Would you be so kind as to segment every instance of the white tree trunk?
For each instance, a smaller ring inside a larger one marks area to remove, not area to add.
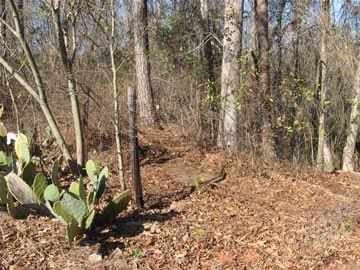
[[[360,109],[359,111],[360,101],[360,55],[359,55],[357,72],[356,72],[354,85],[353,88],[354,96],[352,102],[351,114],[350,115],[349,130],[347,138],[345,147],[343,151],[343,160],[342,171],[354,171],[353,162],[353,158],[355,149],[356,141],[360,123],[359,118]]]
[[[242,12],[243,8],[242,4],[242,0],[226,0],[225,5],[225,19],[223,45],[222,74],[221,72],[221,106],[218,135],[218,146],[223,147],[227,146],[233,149],[237,144],[237,122],[238,118],[237,101],[237,94],[240,89],[240,59],[242,35],[241,30]]]
[[[320,72],[321,80],[320,87],[320,102],[319,106],[320,111],[318,136],[319,136],[318,142],[317,163],[317,168],[322,171],[330,172],[334,171],[333,159],[326,126],[327,110],[327,80],[328,82],[327,73],[327,32],[329,31],[330,23],[330,4],[329,0],[321,0],[321,28],[322,32],[320,50]]]

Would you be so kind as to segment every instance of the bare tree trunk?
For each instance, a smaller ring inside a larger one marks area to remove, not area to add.
[[[201,21],[201,34],[204,45],[201,52],[201,59],[204,69],[204,78],[206,81],[206,90],[208,96],[215,96],[219,94],[216,88],[215,83],[216,79],[214,65],[215,67],[213,51],[213,47],[211,42],[212,38],[210,32],[212,31],[210,23],[210,19],[209,0],[200,0],[200,8],[202,20]],[[217,119],[211,119],[211,132],[212,140],[216,140],[215,134]],[[214,114],[217,110],[217,105],[212,102],[209,104],[209,108]],[[201,132],[203,120],[202,114],[200,110],[198,114],[199,114],[200,132]],[[202,103],[201,92],[197,94],[199,96],[198,100],[199,104],[197,105],[198,109],[202,107]],[[197,91],[201,91],[200,89]]]
[[[77,87],[76,79],[73,72],[73,62],[75,58],[76,54],[75,29],[75,21],[72,22],[72,30],[73,50],[71,54],[69,54],[68,43],[69,38],[63,29],[61,18],[60,4],[59,0],[51,0],[51,6],[53,15],[54,23],[57,35],[57,40],[61,58],[62,63],[64,67],[67,78],[68,86],[68,92],[70,97],[73,120],[74,124],[76,144],[76,150],[77,164],[81,169],[84,165],[84,149],[83,134],[81,122],[81,118],[78,98]],[[76,18],[76,12],[74,12]]]
[[[132,9],[132,7],[131,0],[125,0],[123,1],[124,5],[124,22],[125,26],[124,27],[126,34],[127,41],[128,40],[130,40],[131,35],[133,26]]]
[[[46,97],[45,93],[45,89],[37,66],[31,51],[28,44],[24,38],[22,30],[23,28],[20,22],[18,12],[15,4],[13,0],[8,0],[12,14],[15,26],[15,29],[9,28],[19,41],[24,52],[26,58],[28,62],[36,85],[37,91],[13,68],[11,66],[0,54],[0,64],[4,66],[7,71],[28,91],[39,104],[55,138],[64,156],[68,163],[71,163],[72,158],[60,130],[57,125],[56,121],[49,107]]]
[[[317,168],[322,171],[331,172],[334,170],[333,160],[332,155],[331,149],[329,145],[329,140],[326,127],[327,109],[326,98],[327,100],[327,86],[328,82],[327,73],[327,37],[330,26],[330,0],[321,0],[321,26],[322,34],[321,32],[320,63],[320,74],[321,78],[320,89],[320,101],[319,108],[320,112],[319,117],[318,143],[317,162]]]
[[[21,27],[20,32],[21,30],[21,34],[23,37],[25,32],[24,30],[25,26],[24,25],[24,2],[23,0],[19,0],[17,6],[19,15],[19,19],[20,23],[23,27]]]
[[[349,125],[349,131],[347,137],[345,146],[343,152],[343,160],[342,171],[354,171],[353,160],[356,142],[357,137],[360,123],[359,119],[360,109],[359,111],[360,97],[360,54],[358,57],[358,65],[353,88],[354,96],[352,102],[352,104]]]
[[[126,185],[124,177],[123,167],[122,150],[121,144],[120,125],[120,112],[118,98],[117,75],[117,70],[115,60],[115,41],[116,19],[116,9],[115,0],[111,0],[111,34],[109,47],[110,51],[111,63],[113,77],[112,80],[113,95],[114,101],[114,125],[116,142],[116,146],[118,162],[118,174],[121,187],[124,192],[126,189]]]
[[[6,22],[6,5],[5,0],[1,0],[0,3],[0,19],[1,17],[0,26],[0,38],[1,36],[0,46],[1,50],[0,53],[6,60],[7,58],[7,50],[5,42],[6,38],[6,27],[4,23],[2,23],[2,21]],[[4,88],[5,90],[5,85],[7,84],[7,80],[5,74],[3,75],[5,76],[1,76],[1,80],[0,82],[3,90]],[[6,72],[5,70],[4,73]]]
[[[277,49],[278,53],[277,58],[277,64],[275,73],[274,84],[274,92],[275,112],[276,126],[275,133],[276,151],[278,159],[282,160],[284,157],[284,149],[285,145],[284,138],[284,126],[283,128],[284,120],[284,111],[283,106],[281,89],[282,73],[283,52],[282,47],[283,46],[282,41],[283,38],[282,33],[282,23],[284,8],[285,10],[286,0],[279,0],[278,3],[278,8],[277,10],[278,14],[276,20],[276,25],[274,30],[274,34],[276,41]]]
[[[151,126],[156,124],[156,121],[152,88],[150,76],[150,64],[148,60],[149,48],[148,38],[147,11],[147,0],[133,0],[134,30],[135,53],[136,73],[137,82],[138,104],[139,111],[140,123],[145,126]]]
[[[242,26],[243,4],[243,0],[227,0],[225,3],[225,20],[223,44],[223,53],[221,83],[221,103],[222,107],[220,113],[218,136],[218,146],[223,147],[227,146],[234,150],[237,145],[237,122],[238,118],[237,101],[237,94],[240,89],[240,58],[242,38]]]
[[[255,12],[256,14],[256,24],[258,41],[259,51],[259,82],[262,105],[261,117],[262,153],[263,157],[267,159],[274,159],[276,156],[274,141],[272,130],[272,118],[271,111],[272,113],[271,105],[272,107],[270,88],[270,69],[269,58],[270,44],[269,40],[268,19],[268,0],[257,0]]]
[[[202,26],[203,34],[203,38],[206,42],[204,45],[204,60],[207,71],[207,78],[205,78],[211,82],[211,83],[215,81],[214,67],[213,58],[212,48],[210,39],[208,36],[210,31],[209,10],[209,0],[201,0],[200,2],[201,6]]]
[[[138,138],[137,133],[136,114],[137,116],[136,107],[136,93],[133,87],[128,87],[128,111],[129,121],[130,153],[130,157],[132,176],[133,192],[134,196],[135,204],[138,208],[143,208],[144,204],[140,171],[140,165],[138,147]]]

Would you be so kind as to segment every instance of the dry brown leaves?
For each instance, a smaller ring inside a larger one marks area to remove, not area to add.
[[[136,211],[132,206],[112,224],[99,227],[89,234],[80,238],[70,250],[64,243],[64,227],[51,218],[31,216],[24,220],[1,218],[0,243],[0,269],[187,269],[360,269],[360,206],[359,202],[360,186],[358,177],[348,174],[321,174],[304,167],[295,167],[290,164],[270,164],[241,157],[227,166],[227,179],[220,184],[205,186],[191,193],[189,185],[193,180],[183,176],[181,168],[191,165],[204,172],[212,173],[218,171],[226,156],[220,153],[204,153],[189,145],[183,137],[175,132],[150,130],[142,134],[141,141],[144,151],[142,174],[146,200],[146,210]],[[90,263],[88,259],[91,254],[101,254],[102,262]],[[178,175],[168,172],[170,168],[178,167]],[[118,183],[112,183],[114,190],[118,192]]]

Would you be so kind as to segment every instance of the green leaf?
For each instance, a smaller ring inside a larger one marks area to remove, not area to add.
[[[93,209],[88,217],[85,222],[85,229],[89,229],[91,226],[94,220],[95,216],[95,209]]]
[[[102,218],[104,221],[108,221],[114,218],[121,212],[126,209],[131,198],[131,194],[129,190],[123,192],[113,199],[107,206],[104,210],[102,214]]]
[[[78,223],[75,219],[72,219],[70,223],[67,226],[67,240],[69,245],[71,245],[79,230]]]
[[[39,204],[43,202],[44,202],[44,192],[46,189],[48,185],[48,183],[46,177],[42,173],[38,173],[35,177],[34,182],[32,188],[37,201]]]
[[[95,200],[94,192],[92,191],[90,192],[89,192],[87,197],[86,200],[87,208],[89,211],[93,208],[94,198]]]
[[[67,225],[67,223],[61,216],[57,214],[51,205],[49,201],[46,201],[45,204],[46,207],[48,208],[55,218],[57,218],[62,224]]]
[[[53,203],[59,200],[60,200],[60,195],[59,190],[57,186],[53,184],[50,184],[45,190],[43,194],[44,199],[45,201],[49,201]]]
[[[100,173],[98,179],[101,180],[103,178],[108,179],[109,177],[109,172],[108,167],[104,167]]]
[[[24,134],[20,133],[19,133],[16,139],[15,144],[15,151],[18,158],[27,162],[30,161],[30,155],[28,146],[29,146],[27,138]]]
[[[106,180],[108,180],[104,177],[103,177],[96,183],[98,183],[96,188],[96,192],[95,197],[97,200],[100,199],[104,192],[106,187]]]
[[[7,131],[3,123],[1,121],[0,123],[0,137],[6,137]]]
[[[60,216],[66,223],[67,224],[69,224],[73,218],[73,216],[64,210],[60,201],[58,201],[54,203],[53,208],[56,214]]]
[[[9,167],[11,165],[12,161],[11,157],[7,156],[5,152],[1,151],[0,152],[0,167]]]
[[[68,193],[65,193],[61,201],[61,204],[64,210],[68,213],[73,216],[78,223],[81,224],[83,220],[86,213],[86,206],[84,202],[83,201],[79,199],[67,192]]]
[[[70,186],[69,191],[70,192],[77,196],[79,198],[80,198],[79,193],[79,183],[75,182],[72,182]]]
[[[0,204],[6,204],[7,200],[7,193],[8,191],[6,181],[3,175],[1,173],[0,176]]]
[[[79,196],[82,201],[86,202],[86,197],[84,183],[83,178],[84,177],[80,176],[79,183]]]
[[[56,185],[57,186],[59,186],[58,175],[59,170],[60,166],[60,161],[58,158],[53,165],[52,171],[51,173],[51,177],[52,183]]]
[[[31,160],[29,148],[29,146],[25,144],[21,144],[20,148],[21,146],[22,159],[27,163],[29,163]]]
[[[21,173],[21,177],[30,187],[33,183],[34,179],[36,175],[36,167],[34,163],[32,162],[28,162],[30,163],[27,163],[23,170],[22,175]]]
[[[95,162],[93,160],[89,160],[88,162],[87,160],[86,167],[86,171],[88,176],[91,180],[94,185],[97,180],[97,171]]]

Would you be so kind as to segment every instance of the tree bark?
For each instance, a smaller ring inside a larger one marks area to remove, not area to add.
[[[279,0],[277,10],[278,14],[276,17],[276,25],[274,31],[274,36],[276,41],[277,53],[278,51],[277,60],[277,64],[275,73],[274,84],[274,91],[275,113],[274,113],[276,121],[275,137],[276,151],[277,156],[280,160],[284,159],[284,149],[285,145],[284,138],[284,133],[285,133],[283,125],[285,120],[284,113],[282,97],[281,89],[282,75],[283,53],[282,46],[283,46],[282,42],[283,38],[282,33],[282,23],[284,8],[285,10],[286,0]]]
[[[328,136],[326,124],[327,114],[327,87],[328,82],[327,73],[327,37],[330,26],[330,0],[321,0],[321,31],[320,58],[320,95],[319,102],[320,100],[319,109],[320,110],[319,117],[318,141],[317,164],[317,169],[322,170],[320,171],[330,172],[334,171],[333,159]]]
[[[69,150],[64,140],[60,130],[57,125],[56,121],[49,107],[45,93],[45,90],[42,79],[32,53],[29,46],[24,37],[22,30],[23,28],[20,22],[18,12],[15,4],[13,0],[8,0],[12,14],[15,26],[15,29],[9,28],[12,33],[13,33],[20,43],[30,67],[35,83],[37,91],[0,55],[0,62],[5,68],[33,97],[39,104],[55,138],[65,158],[69,164],[72,162],[72,158],[70,154]]]
[[[128,108],[129,126],[130,148],[130,157],[132,176],[133,193],[134,197],[135,204],[137,208],[143,208],[144,204],[141,179],[140,168],[139,152],[138,147],[138,142],[136,118],[137,113],[136,112],[136,93],[133,87],[128,87]]]
[[[5,44],[6,36],[6,28],[5,24],[1,22],[2,21],[6,21],[6,11],[5,4],[6,6],[5,0],[1,0],[0,3],[0,19],[1,17],[0,25],[0,36],[2,41],[0,44],[0,49],[1,49],[0,53],[6,60],[7,58],[7,49]],[[2,88],[4,90],[7,83],[7,80],[5,74],[3,75],[5,76],[1,76],[1,81],[0,81]]]
[[[357,137],[360,123],[359,119],[360,111],[360,54],[358,57],[358,65],[353,88],[354,98],[353,96],[349,125],[349,129],[347,137],[345,146],[343,152],[343,158],[342,156],[343,161],[342,170],[345,171],[354,171],[353,160],[356,142]]]
[[[118,99],[117,73],[117,70],[115,60],[115,41],[116,19],[116,9],[115,0],[111,0],[111,34],[109,48],[110,52],[111,64],[111,68],[113,76],[112,81],[113,94],[114,104],[114,126],[116,142],[116,146],[118,163],[118,175],[122,191],[126,191],[126,185],[124,177],[123,167],[122,150],[121,142],[120,127],[120,111]]]
[[[227,0],[225,3],[225,19],[223,45],[223,54],[221,80],[221,106],[218,135],[218,146],[222,148],[226,146],[235,151],[237,144],[237,124],[238,117],[237,102],[237,94],[240,90],[240,58],[242,38],[242,26],[243,4],[243,0]]]
[[[150,76],[150,64],[148,60],[149,52],[148,34],[147,15],[147,0],[133,0],[133,14],[135,24],[134,31],[135,53],[136,74],[137,84],[138,101],[139,119],[140,124],[144,126],[152,126],[156,124],[155,110],[154,106],[153,93]]]
[[[84,151],[83,132],[81,122],[81,118],[78,98],[77,87],[76,79],[73,72],[73,62],[75,58],[76,53],[75,36],[75,22],[72,26],[73,42],[74,42],[72,55],[69,54],[67,44],[68,38],[64,32],[61,20],[61,15],[60,4],[59,0],[52,0],[51,5],[53,16],[55,28],[56,29],[58,46],[62,63],[67,77],[68,87],[68,92],[70,97],[71,107],[75,131],[76,149],[77,164],[81,169],[84,165]]]
[[[256,7],[255,12],[256,20],[257,35],[259,51],[259,82],[260,92],[262,103],[261,127],[262,143],[262,154],[265,159],[274,159],[276,156],[273,134],[272,129],[272,105],[270,89],[270,71],[269,54],[270,48],[268,24],[268,0],[256,0]]]

